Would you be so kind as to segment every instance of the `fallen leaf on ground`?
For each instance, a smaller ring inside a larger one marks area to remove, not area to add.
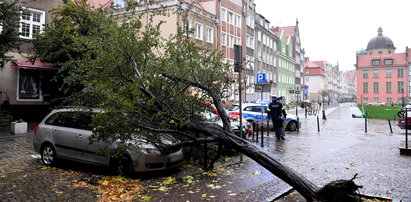
[[[58,190],[53,191],[57,194],[63,194],[63,192]]]
[[[148,201],[152,199],[151,198],[153,197],[144,195],[142,196],[141,196],[140,200],[144,201]]]
[[[251,174],[258,175],[263,173],[260,171],[256,171],[258,170],[255,171]]]

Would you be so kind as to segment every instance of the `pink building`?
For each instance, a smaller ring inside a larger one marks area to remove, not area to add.
[[[407,71],[408,61],[408,49],[403,53],[395,53],[395,48],[391,39],[385,36],[383,36],[381,27],[378,30],[378,35],[370,40],[366,50],[362,50],[357,53],[356,71],[357,85],[357,104],[379,103],[380,102],[388,105],[402,103],[403,96],[407,97],[407,92],[409,92],[407,81],[408,69]]]

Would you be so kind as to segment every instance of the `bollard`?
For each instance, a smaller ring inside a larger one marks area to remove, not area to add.
[[[259,132],[258,127],[259,129],[258,124],[257,122],[256,125],[256,129],[257,129],[256,133],[256,137],[255,142],[258,142],[258,138]]]
[[[307,118],[307,108],[305,106],[305,118]]]
[[[254,139],[256,127],[255,126],[255,122],[252,122],[253,131],[252,132],[252,141],[254,141],[255,137]]]
[[[267,120],[267,138],[269,135],[270,128],[269,125],[269,120]]]
[[[408,149],[408,112],[406,109],[405,116],[405,148]]]
[[[262,121],[261,126],[261,147],[264,147],[264,136],[263,138],[264,130],[264,125]]]
[[[322,113],[322,119],[324,120],[328,120],[326,118],[325,111],[323,108]]]
[[[319,116],[317,114],[317,122],[318,132],[320,132],[319,120]]]
[[[391,124],[389,117],[388,119],[389,126],[390,128],[390,132],[393,133],[392,127]]]
[[[297,126],[296,130],[299,131],[299,117],[297,115]]]
[[[365,133],[367,133],[367,115],[365,118]]]

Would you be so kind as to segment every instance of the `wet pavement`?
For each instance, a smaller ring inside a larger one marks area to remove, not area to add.
[[[264,145],[261,149],[266,151],[319,186],[322,186],[330,181],[340,179],[350,179],[357,173],[356,183],[364,186],[361,193],[411,201],[411,157],[399,155],[399,147],[405,140],[404,131],[392,123],[393,133],[390,133],[388,121],[380,120],[369,120],[366,133],[364,119],[350,117],[357,110],[349,104],[341,104],[340,106],[330,107],[325,111],[327,120],[322,120],[322,113],[319,117],[320,133],[318,129],[316,116],[308,116],[304,119],[304,110],[298,110],[302,127],[298,132],[286,132],[286,140],[277,142],[271,133],[268,138],[264,132]],[[187,166],[178,170],[159,177],[153,176],[149,177],[135,176],[145,188],[141,195],[150,196],[152,201],[199,201],[203,200],[220,201],[262,201],[272,199],[290,189],[288,185],[245,156],[241,162],[238,156],[220,162],[215,170],[208,172],[203,172],[195,167]],[[0,201],[55,200],[61,201],[72,200],[78,201],[83,200],[91,201],[99,199],[99,195],[92,190],[71,186],[76,182],[83,180],[90,182],[98,180],[107,175],[103,168],[81,164],[67,163],[52,169],[42,166],[31,145],[32,132],[17,136],[0,132],[0,191]],[[171,181],[164,177],[171,174]],[[288,113],[295,114],[291,109]]]

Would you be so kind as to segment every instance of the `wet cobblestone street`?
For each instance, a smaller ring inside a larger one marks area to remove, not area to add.
[[[300,119],[302,123],[301,131],[286,133],[286,141],[277,141],[270,132],[269,138],[264,133],[264,150],[321,187],[330,181],[340,179],[350,179],[357,173],[356,183],[364,186],[360,193],[382,196],[411,202],[411,156],[400,156],[398,146],[405,140],[404,131],[400,129],[392,122],[394,133],[390,133],[387,121],[381,120],[368,120],[368,133],[364,133],[364,119],[351,117],[351,105],[345,104],[335,108],[331,108],[326,111],[327,120],[322,120],[320,115],[320,133],[317,128],[317,120],[315,116]],[[0,191],[0,201],[95,201],[99,199],[98,194],[86,188],[73,187],[74,182],[83,181],[94,183],[107,175],[106,170],[100,167],[68,162],[53,168],[43,167],[40,162],[39,155],[33,151],[31,142],[32,132],[18,136],[12,136],[6,133],[0,133]],[[219,201],[264,201],[282,193],[291,187],[245,156],[241,163],[238,156],[224,162],[220,162],[218,167],[214,171],[205,173],[200,171],[196,168],[185,168],[169,173],[176,181],[163,189],[159,188],[167,175],[141,178],[141,183],[145,188],[143,195],[151,196],[151,201],[200,201],[204,200]]]

